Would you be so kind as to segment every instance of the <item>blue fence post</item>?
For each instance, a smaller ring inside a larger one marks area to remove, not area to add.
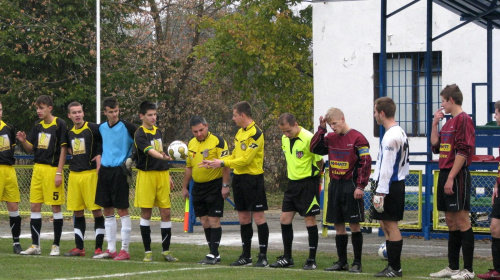
[[[192,189],[194,184],[194,180],[193,182],[192,178],[189,184],[189,197],[190,195],[189,204],[189,220],[188,233],[193,233],[194,225],[196,222],[196,217],[194,211],[193,204]]]
[[[430,239],[430,234],[432,223],[432,206],[431,208],[432,203],[431,199],[432,197],[433,181],[432,164],[429,163],[425,165],[424,183],[425,181],[425,200],[423,208],[422,219],[422,229],[425,241]]]

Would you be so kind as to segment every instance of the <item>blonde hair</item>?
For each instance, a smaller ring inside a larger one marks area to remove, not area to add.
[[[328,110],[325,116],[325,121],[328,122],[332,121],[334,119],[342,119],[340,118],[344,117],[344,113],[340,109],[332,107],[333,108],[328,109]]]

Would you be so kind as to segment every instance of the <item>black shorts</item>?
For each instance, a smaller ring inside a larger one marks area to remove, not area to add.
[[[264,182],[264,174],[255,175],[243,174],[238,175],[234,174],[232,181],[232,185],[235,205],[235,211],[254,211],[256,212],[268,210],[267,198],[266,196]]]
[[[122,167],[107,167],[101,166],[98,173],[98,179],[96,193],[95,203],[100,206],[106,208],[113,207],[117,209],[125,209],[129,208],[129,185],[126,176],[123,172]]]
[[[222,189],[222,177],[208,182],[202,183],[194,183],[193,187],[192,192],[193,205],[196,217],[208,216],[213,217],[223,217],[224,204],[224,200],[221,193]]]
[[[319,176],[314,176],[299,180],[289,180],[288,187],[284,194],[282,206],[282,212],[298,212],[300,216],[312,216],[320,214],[319,195]]]
[[[491,218],[500,219],[500,196],[499,196],[494,199],[494,203],[492,207]]]
[[[389,188],[389,192],[384,199],[384,212],[382,213],[377,212],[374,208],[373,202],[370,210],[372,219],[386,221],[399,221],[403,220],[405,203],[405,184],[404,180],[391,182]],[[376,190],[376,187],[373,189]]]
[[[453,189],[454,194],[450,195],[446,195],[444,192],[444,186],[448,178],[449,173],[451,169],[441,169],[439,175],[438,179],[437,192],[437,210],[440,211],[454,212],[462,210],[466,210],[470,211],[471,182],[470,172],[466,166],[459,171],[454,180]]]
[[[326,220],[329,223],[359,223],[364,221],[364,203],[363,199],[354,199],[354,192],[356,189],[356,185],[354,181],[350,180],[336,180],[332,179],[330,182],[328,192],[328,202]]]

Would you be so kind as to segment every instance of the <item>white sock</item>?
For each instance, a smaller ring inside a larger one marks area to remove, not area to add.
[[[42,216],[41,212],[31,212],[30,218],[31,217],[33,219],[41,219],[42,217]]]
[[[170,228],[172,227],[172,223],[171,221],[167,222],[165,222],[161,221],[161,228]]]
[[[105,219],[105,226],[106,238],[108,245],[108,250],[112,253],[116,251],[116,239],[117,225],[115,216],[106,216]]]
[[[19,213],[19,211],[15,211],[11,212],[9,210],[9,217],[16,217],[20,216]]]
[[[148,220],[141,218],[140,221],[140,226],[150,226],[150,220]]]
[[[97,237],[97,235],[101,234],[105,234],[106,230],[101,228],[97,228],[99,229],[96,229],[95,233],[95,237]]]
[[[120,249],[128,252],[129,250],[130,237],[131,229],[131,219],[129,215],[125,215],[127,216],[120,217],[121,222],[122,226],[121,230],[122,244],[122,249]]]
[[[56,212],[58,213],[53,213],[53,218],[56,219],[63,219],[63,216],[62,212]]]

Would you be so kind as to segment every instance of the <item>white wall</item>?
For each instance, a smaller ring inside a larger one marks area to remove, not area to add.
[[[313,49],[314,71],[314,108],[315,130],[319,122],[318,120],[331,106],[342,109],[350,126],[362,132],[371,143],[371,155],[375,159],[378,153],[378,138],[373,137],[373,112],[374,76],[373,53],[380,53],[380,1],[348,1],[344,2],[317,2],[313,4]],[[471,84],[477,82],[486,82],[486,29],[471,23],[433,42],[433,50],[442,52],[442,85],[457,83],[464,94],[463,109],[471,114]],[[426,48],[425,38],[426,34],[426,1],[421,1],[387,20],[387,52],[424,52]],[[435,4],[433,8],[433,37],[461,23],[458,16]],[[500,47],[499,30],[493,30],[494,81],[499,81],[500,69],[494,65],[500,65]],[[426,138],[410,138],[410,148],[412,152],[423,152],[427,150]],[[486,112],[486,90],[479,87],[478,112]],[[389,0],[387,12],[391,12],[411,1]],[[493,101],[500,99],[500,84],[493,82]],[[486,113],[477,116],[479,125],[486,122]]]

